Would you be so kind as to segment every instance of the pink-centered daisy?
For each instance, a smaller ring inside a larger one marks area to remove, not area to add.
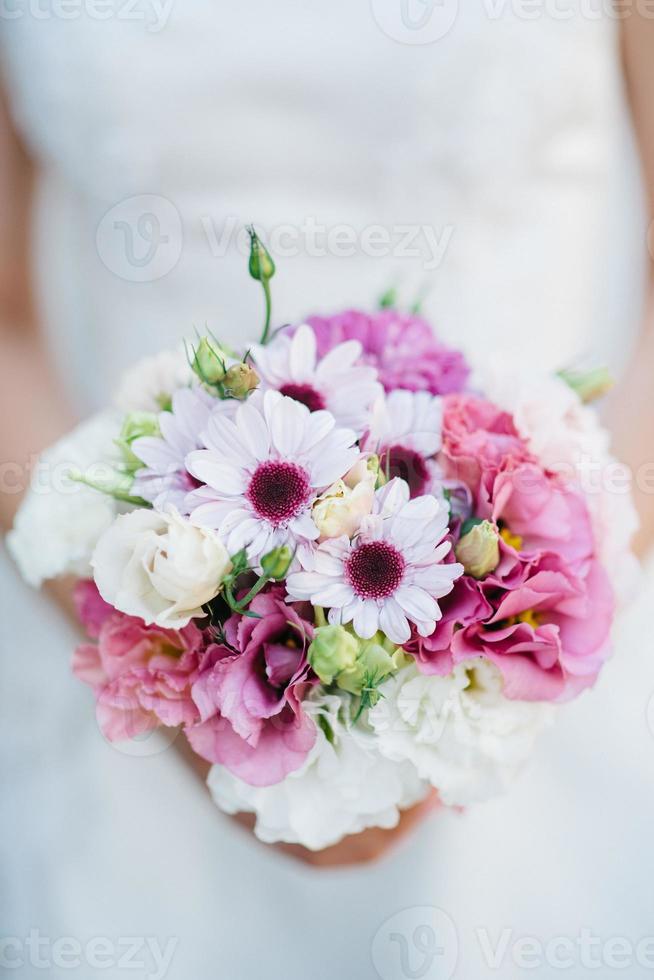
[[[369,429],[362,442],[362,450],[377,453],[380,458],[381,471],[391,477],[398,477],[408,483],[412,498],[426,493],[440,472],[433,459],[441,448],[443,411],[442,399],[425,391],[414,392],[398,389],[380,397],[374,404],[369,424]]]
[[[442,615],[437,599],[447,595],[463,572],[463,566],[454,562],[443,563],[452,545],[444,539],[448,531],[448,510],[434,496],[426,495],[409,500],[409,486],[401,479],[395,479],[376,493],[375,513],[365,520],[358,535],[351,541],[346,537],[328,540],[313,549],[303,549],[299,556],[304,570],[290,574],[287,580],[287,593],[294,599],[310,600],[314,605],[329,609],[328,617],[331,624],[353,623],[355,633],[368,640],[380,629],[393,643],[406,643],[411,635],[410,623],[414,623],[420,635],[431,636]]]
[[[188,453],[202,445],[199,434],[205,427],[212,411],[228,411],[228,403],[220,401],[199,387],[186,387],[178,390],[172,395],[171,410],[161,412],[158,417],[160,437],[152,436],[141,437],[132,443],[132,451],[146,465],[136,472],[131,492],[153,504],[154,508],[161,509],[172,503],[182,514],[187,513],[185,506],[186,495],[199,484],[186,469],[185,460]]]
[[[383,390],[377,379],[377,369],[356,362],[361,358],[362,348],[358,341],[352,340],[339,344],[323,357],[318,358],[316,338],[313,329],[307,325],[301,325],[293,335],[279,334],[267,347],[257,346],[252,348],[251,355],[264,388],[273,388],[307,406],[310,411],[329,410],[339,425],[352,428],[359,434],[366,428],[370,407]]]
[[[246,547],[251,561],[256,561],[275,547],[286,545],[292,548],[318,538],[319,532],[311,516],[311,506],[322,491],[346,474],[359,457],[355,431],[337,427],[333,416],[327,411],[310,412],[306,406],[275,391],[268,391],[262,396],[258,394],[239,407],[233,419],[212,415],[203,434],[204,449],[190,453],[186,461],[187,468],[203,485],[189,495],[187,500],[193,523],[216,529],[232,555]]]

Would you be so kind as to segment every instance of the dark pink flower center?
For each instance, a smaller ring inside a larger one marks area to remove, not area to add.
[[[299,466],[286,462],[269,461],[260,465],[252,476],[246,495],[258,516],[268,521],[275,526],[284,523],[295,517],[307,502],[310,496],[310,485],[307,473]]]
[[[346,567],[346,577],[356,594],[362,598],[382,599],[392,595],[401,583],[405,568],[405,561],[401,553],[386,541],[373,541],[360,544],[347,560]]]
[[[383,474],[388,472],[390,478],[399,477],[408,483],[410,490],[410,494],[412,498],[423,494],[426,490],[430,475],[425,459],[421,454],[410,449],[397,445],[384,451],[380,457],[380,463]]]
[[[311,386],[307,384],[303,384],[287,383],[280,388],[280,393],[303,404],[312,412],[325,409],[325,401],[320,393]]]

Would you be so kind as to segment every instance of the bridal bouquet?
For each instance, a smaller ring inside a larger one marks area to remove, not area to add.
[[[209,336],[134,366],[123,381],[115,409],[94,417],[41,459],[50,482],[27,495],[8,545],[31,583],[71,572],[78,576],[76,606],[90,638],[75,651],[72,671],[95,692],[98,724],[108,740],[125,740],[162,726],[177,728],[197,754],[212,764],[208,787],[223,811],[256,813],[256,834],[264,841],[296,842],[316,850],[371,826],[393,827],[402,811],[436,790],[444,805],[466,806],[503,790],[530,754],[536,737],[560,706],[594,684],[608,656],[616,602],[632,585],[630,498],[603,479],[613,466],[604,432],[584,400],[598,378],[545,374],[501,356],[472,372],[462,354],[439,344],[425,320],[386,308],[373,315],[350,311],[270,333],[270,257],[253,233],[250,271],[264,286],[268,313],[261,343],[236,353]]]

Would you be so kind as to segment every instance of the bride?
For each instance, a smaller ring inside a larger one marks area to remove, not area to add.
[[[278,258],[274,315],[280,323],[351,304],[368,307],[391,286],[406,305],[419,300],[443,337],[478,352],[516,350],[551,368],[604,358],[623,373],[609,406],[615,451],[635,470],[642,527],[637,546],[643,554],[654,536],[654,496],[646,490],[654,437],[652,272],[625,95],[640,150],[648,211],[654,211],[654,21],[642,5],[538,4],[433,3],[390,0],[234,4],[17,0],[0,10],[3,95],[0,113],[0,269],[2,521],[8,528],[37,453],[85,414],[107,402],[125,365],[207,325],[227,341],[255,336],[259,295],[249,285],[240,227],[254,219]],[[127,755],[102,741],[85,693],[70,677],[67,660],[76,636],[57,606],[27,592],[4,557],[0,569],[4,788],[0,813],[4,902],[0,963],[23,977],[82,975],[182,978],[394,978],[513,977],[530,968],[541,978],[572,968],[575,978],[626,967],[634,980],[654,969],[650,844],[654,781],[654,666],[648,648],[651,583],[623,620],[613,661],[596,691],[569,707],[512,793],[467,813],[409,813],[396,834],[368,832],[306,865],[262,846],[217,811],[183,759],[151,742]],[[388,849],[400,835],[402,844],[377,864],[364,863]]]

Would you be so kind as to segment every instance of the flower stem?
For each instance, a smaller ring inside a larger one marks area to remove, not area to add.
[[[262,281],[262,286],[264,291],[265,303],[265,320],[264,327],[260,342],[262,346],[266,345],[269,338],[271,319],[272,304],[271,301],[271,294],[269,280],[264,278]]]

